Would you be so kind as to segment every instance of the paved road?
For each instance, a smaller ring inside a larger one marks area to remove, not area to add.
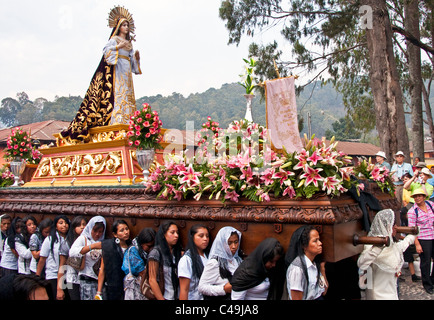
[[[410,275],[408,268],[403,268],[402,271],[403,277],[405,281],[399,281],[400,295],[400,300],[434,300],[434,295],[428,294],[424,289],[422,285],[421,281],[413,282]]]

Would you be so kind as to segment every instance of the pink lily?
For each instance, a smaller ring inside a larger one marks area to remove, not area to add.
[[[316,150],[308,159],[307,157],[307,161],[312,162],[313,165],[317,165],[317,162],[324,159],[323,158]]]
[[[180,172],[181,176],[182,174],[184,176],[179,177],[179,181],[181,184],[185,184],[189,187],[193,187],[199,185],[200,183],[199,176],[200,178],[201,174],[200,172],[195,172],[191,163],[188,168],[184,171]]]
[[[294,170],[303,169],[304,169],[305,166],[307,166],[307,159],[308,155],[305,149],[302,149],[299,154],[294,157],[298,160],[300,161],[293,167]]]
[[[285,169],[279,168],[279,172],[275,172],[272,177],[274,179],[280,179],[280,185],[282,185],[286,179],[287,180],[288,180],[290,176],[294,176],[295,174],[294,172],[288,171],[283,170]]]
[[[231,201],[238,202],[238,199],[240,195],[238,194],[234,191],[231,191],[227,193],[226,192],[225,199],[229,199]]]
[[[323,186],[322,189],[323,191],[327,189],[327,194],[330,194],[336,190],[336,184],[337,186],[340,182],[333,176],[329,176],[331,177],[326,177],[323,182]]]
[[[324,169],[318,168],[319,169],[314,169],[308,166],[306,166],[305,171],[305,173],[301,175],[302,180],[304,177],[305,179],[305,186],[307,186],[311,183],[313,183],[317,188],[318,186],[318,182],[324,180],[318,173]]]
[[[261,175],[261,180],[265,185],[269,185],[273,183],[274,182],[272,178],[274,173],[274,168],[267,168]]]
[[[252,168],[250,166],[246,168],[248,169],[240,168],[240,169],[242,173],[241,177],[240,175],[240,180],[246,180],[248,182],[252,180],[253,179],[253,175]]]
[[[291,186],[290,186],[286,188],[283,193],[283,196],[287,195],[288,196],[291,198],[294,198],[296,195],[295,189]]]

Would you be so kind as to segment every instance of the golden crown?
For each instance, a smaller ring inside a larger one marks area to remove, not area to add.
[[[110,11],[108,19],[108,26],[111,28],[116,28],[121,18],[122,19],[123,18],[127,20],[129,24],[129,30],[131,34],[134,34],[135,29],[134,20],[132,16],[126,8],[120,6],[116,6]]]

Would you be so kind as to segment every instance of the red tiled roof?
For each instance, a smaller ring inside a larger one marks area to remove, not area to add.
[[[70,122],[54,120],[49,120],[41,122],[18,126],[23,130],[31,134],[31,139],[37,139],[41,141],[55,141],[53,134],[58,133],[67,128]],[[13,127],[6,128],[0,129],[0,143],[5,142],[10,134]]]
[[[351,142],[343,141],[339,141],[336,147],[337,151],[341,151],[348,155],[353,156],[357,155],[361,156],[365,156],[369,157],[370,156],[374,157],[376,153],[380,151],[382,149],[381,148],[372,144],[367,143]]]

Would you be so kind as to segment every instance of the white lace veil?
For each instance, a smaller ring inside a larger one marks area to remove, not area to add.
[[[392,209],[386,209],[378,212],[375,216],[372,223],[370,231],[367,236],[382,237],[386,237],[386,236],[390,238],[391,244],[383,249],[381,253],[377,257],[374,263],[376,265],[385,272],[394,273],[400,272],[401,269],[404,262],[402,253],[395,244],[392,237],[394,223],[395,221],[395,215]]]

